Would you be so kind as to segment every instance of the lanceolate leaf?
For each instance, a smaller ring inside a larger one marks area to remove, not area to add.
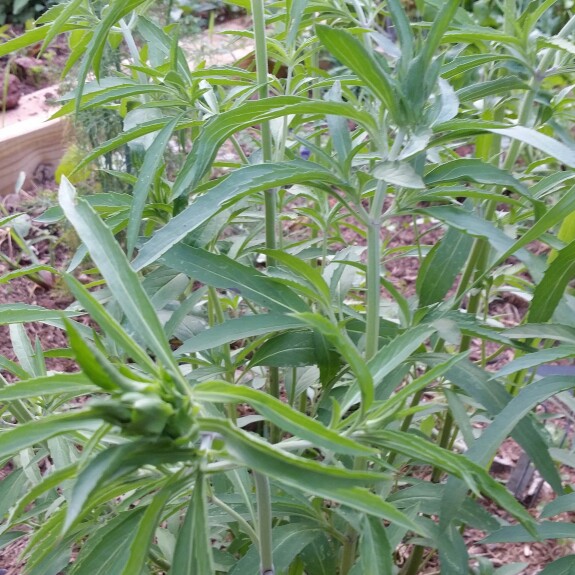
[[[511,399],[510,395],[501,384],[490,381],[490,374],[468,361],[461,361],[450,369],[447,373],[447,377],[456,385],[460,387],[471,397],[484,406],[490,415],[495,416],[504,409]],[[554,464],[549,455],[548,447],[531,419],[523,418],[515,427],[511,433],[513,437],[527,453],[540,472],[555,491],[562,493],[563,489],[561,481]],[[427,354],[421,359],[434,365],[440,360],[433,354]],[[445,360],[444,356],[438,356]]]
[[[540,516],[543,518],[547,518],[552,517],[561,513],[570,512],[575,511],[575,493],[570,493],[559,497],[547,504],[542,511]]]
[[[522,183],[513,177],[510,173],[478,159],[459,159],[444,163],[428,172],[425,177],[425,183],[429,186],[435,184],[443,184],[447,182],[455,182],[464,181],[502,186],[509,188],[527,197],[530,197],[528,190]]]
[[[548,565],[541,571],[539,575],[573,575],[575,572],[575,555],[570,555],[559,559]]]
[[[549,156],[571,168],[575,168],[575,145],[568,145],[558,141],[535,130],[521,126],[513,126],[513,127],[501,129],[495,129],[489,130],[494,133],[509,137],[523,142],[528,145],[541,151]]]
[[[359,511],[402,525],[408,529],[418,533],[426,530],[423,526],[414,522],[380,497],[357,485],[376,482],[383,477],[373,473],[352,471],[330,467],[283,452],[271,446],[260,439],[233,428],[230,424],[224,421],[211,419],[204,419],[200,422],[203,429],[217,433],[224,437],[227,450],[240,462],[253,469],[274,478],[278,481],[320,497],[334,500]]]
[[[179,116],[167,124],[156,137],[151,145],[146,152],[142,167],[141,173],[139,174],[138,181],[133,191],[133,198],[128,222],[127,237],[127,257],[131,258],[136,241],[149,191],[153,183],[155,175],[163,160],[165,150],[173,134],[175,128],[179,120]]]
[[[450,226],[440,242],[436,245],[426,257],[421,266],[417,279],[416,285],[420,306],[424,307],[442,301],[451,288],[468,258],[474,238]]]
[[[173,246],[215,215],[247,195],[282,186],[316,181],[325,184],[346,185],[330,171],[314,163],[299,160],[288,162],[261,164],[247,166],[236,170],[198,198],[187,208],[156,233],[141,249],[133,264],[136,271],[154,262]]]
[[[551,207],[505,252],[499,257],[498,262],[503,262],[510,256],[524,246],[531,242],[540,238],[543,234],[575,211],[575,188],[571,188]]]
[[[210,349],[239,340],[274,332],[296,329],[301,329],[305,324],[300,320],[291,316],[276,314],[258,314],[230,320],[212,327],[183,342],[182,346],[177,349],[176,355],[191,353]]]
[[[105,279],[109,288],[128,319],[131,325],[164,364],[172,369],[175,375],[179,371],[170,347],[163,334],[163,328],[151,303],[143,288],[137,275],[132,269],[124,253],[110,230],[96,214],[87,202],[77,197],[73,186],[64,178],[60,187],[59,200],[67,218],[72,224],[87,247],[94,262]]]
[[[575,328],[566,325],[556,324],[525,324],[508,330],[504,332],[506,336],[513,339],[533,338],[550,339],[565,342],[571,344],[575,344]]]
[[[312,365],[319,365],[322,361],[322,350],[318,348],[317,335],[313,332],[309,330],[300,330],[281,333],[272,337],[263,343],[255,352],[250,362],[251,366],[292,367],[300,367]],[[331,362],[336,364],[340,361],[338,356],[333,350],[331,354],[328,352]]]
[[[570,357],[575,357],[575,345],[559,345],[559,346],[547,349],[541,349],[539,351],[520,356],[516,359],[505,365],[493,377],[503,377],[519,371],[536,367],[554,361]]]
[[[0,459],[10,456],[26,448],[30,447],[48,439],[62,434],[75,432],[82,429],[91,429],[98,421],[88,412],[78,412],[76,413],[71,413],[47,416],[39,420],[24,424],[6,431],[0,432]]]
[[[307,313],[301,313],[296,316],[301,319],[320,332],[338,351],[347,362],[356,377],[361,396],[361,411],[364,415],[374,399],[374,379],[370,371],[351,340],[339,327],[335,325],[325,318],[317,314]]]
[[[124,2],[113,3],[101,21],[96,27],[92,37],[86,49],[84,58],[81,65],[78,77],[78,86],[77,105],[80,105],[81,98],[83,87],[89,71],[92,64],[97,78],[99,78],[100,72],[100,62],[106,43],[106,39],[112,27],[122,18],[147,0],[128,0]]]
[[[278,573],[285,572],[289,567],[292,562],[307,545],[312,544],[321,533],[319,526],[307,523],[299,522],[293,524],[283,525],[272,529],[273,557],[274,567]],[[256,546],[252,546],[246,554],[234,567],[229,575],[261,575],[259,552]]]
[[[528,321],[532,323],[545,322],[551,318],[570,281],[575,277],[575,240],[559,251],[557,256],[551,263],[545,273],[543,278],[536,286],[528,316]]]
[[[385,529],[380,520],[372,517],[364,517],[362,523],[361,536],[359,548],[361,560],[363,567],[363,573],[369,573],[375,575],[390,575],[393,571],[393,553]]]
[[[177,245],[164,255],[162,262],[171,268],[184,273],[197,280],[217,288],[237,290],[245,298],[272,310],[280,312],[305,311],[307,307],[303,300],[289,288],[277,282],[255,269],[245,266],[226,256],[213,254],[205,250],[184,245]]]
[[[337,452],[359,455],[360,454],[370,454],[373,450],[360,444],[355,441],[327,428],[319,422],[293,409],[281,401],[266,393],[243,386],[232,385],[224,382],[208,382],[194,387],[193,393],[197,400],[220,403],[246,403],[250,404],[265,417],[280,427],[297,436],[308,440],[313,444]]]
[[[207,511],[205,478],[198,472],[195,482],[193,492],[183,525],[177,539],[172,566],[169,575],[187,575],[193,573],[211,575],[213,571],[209,523],[209,519]]]
[[[321,43],[340,61],[356,74],[373,93],[377,97],[381,100],[395,121],[399,121],[398,92],[388,72],[376,58],[366,50],[360,41],[344,30],[322,25],[316,27],[316,32]]]
[[[448,452],[440,447],[415,435],[387,430],[375,434],[378,443],[400,453],[431,463],[436,467],[444,469],[453,475],[461,477],[472,490],[477,488],[490,497],[518,519],[521,523],[529,528],[533,527],[533,518],[515,498],[498,482],[494,479],[478,464],[468,460],[464,456]],[[500,445],[499,443],[489,445]]]
[[[446,0],[443,4],[441,9],[438,13],[424,44],[422,54],[423,69],[426,70],[443,40],[445,34],[452,22],[459,5],[459,0]]]
[[[134,470],[146,465],[154,465],[173,464],[183,461],[193,460],[196,456],[195,451],[175,448],[167,442],[156,442],[141,440],[112,446],[101,452],[81,471],[75,483],[69,503],[63,529],[68,530],[79,517],[86,515],[91,509],[89,503],[94,496],[107,496],[110,481],[121,477]]]
[[[0,325],[17,323],[44,322],[60,320],[64,317],[74,317],[80,314],[76,312],[70,312],[58,310],[47,309],[39,306],[33,305],[14,303],[8,304],[0,304]]]
[[[505,542],[513,543],[522,542],[534,542],[538,540],[555,539],[571,539],[575,538],[575,523],[553,522],[544,522],[536,526],[536,534],[531,534],[522,526],[517,525],[511,526],[504,526],[499,530],[483,539],[482,542],[487,544]]]
[[[61,393],[80,395],[91,393],[98,389],[81,373],[64,373],[30,379],[16,383],[4,388],[0,388],[0,402],[9,402],[18,399],[22,399],[35,397],[56,395]]]
[[[167,480],[163,486],[153,497],[150,503],[147,507],[137,528],[130,546],[130,552],[125,565],[122,570],[122,575],[133,575],[141,573],[146,567],[148,559],[147,551],[151,545],[153,540],[154,534],[161,521],[162,515],[164,508],[173,494],[175,481],[181,476],[181,472],[173,475]],[[197,548],[197,552],[210,557],[210,544],[207,532],[204,537],[207,544],[201,551]],[[210,568],[198,571],[207,575],[212,575],[211,565],[208,564],[204,566]]]
[[[573,378],[568,376],[551,376],[532,383],[521,390],[495,418],[482,435],[467,452],[467,457],[481,465],[487,465],[488,461],[495,455],[498,447],[512,431],[514,427],[526,417],[532,409],[553,395],[573,388]]]
[[[119,347],[130,357],[141,365],[146,367],[149,372],[156,372],[156,367],[153,361],[145,351],[131,338],[117,321],[108,313],[103,305],[95,298],[90,293],[78,280],[69,274],[65,274],[64,279],[69,289],[90,316]]]
[[[324,101],[311,101],[306,98],[287,96],[280,96],[272,98],[251,101],[231,109],[216,116],[207,122],[195,144],[193,149],[174,184],[173,196],[177,197],[196,187],[211,165],[221,144],[231,135],[254,124],[293,114],[326,115],[335,115],[347,117],[357,122],[373,134],[377,134],[377,127],[371,115],[358,109],[350,104]]]
[[[129,559],[131,552],[131,544],[136,536],[137,530],[146,510],[143,506],[119,515],[103,526],[91,536],[83,547],[77,559],[72,566],[71,575],[83,575],[87,573],[94,575],[123,575],[124,567]],[[138,553],[143,553],[140,549]]]

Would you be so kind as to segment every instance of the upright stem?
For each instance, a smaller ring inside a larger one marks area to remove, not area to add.
[[[268,65],[265,21],[264,0],[252,0],[251,5],[252,9],[255,43],[255,53],[257,82],[259,87],[258,92],[259,98],[264,99],[268,97]],[[277,192],[272,189],[264,192],[265,206],[265,241],[267,249],[277,249]],[[261,124],[262,154],[263,162],[272,162],[272,139],[269,122],[263,120]],[[271,367],[269,371],[269,394],[276,398],[280,397],[279,380],[279,369]],[[270,425],[270,440],[276,443],[279,439],[279,431],[276,426]],[[267,265],[272,266],[275,262],[268,255]]]
[[[136,66],[140,66],[142,65],[139,51],[133,36],[131,27],[123,18],[120,22],[120,26],[124,40],[128,48],[130,55]],[[146,76],[143,72],[139,71],[137,73],[138,79],[141,84],[147,84],[148,82]],[[143,101],[145,102],[144,96],[142,96]]]
[[[272,537],[272,508],[269,481],[267,477],[258,473],[254,473],[257,501],[260,566],[261,575],[274,575]],[[255,41],[255,56],[259,98],[264,99],[268,97],[267,79],[268,73],[268,67],[265,20],[264,0],[251,0]],[[276,249],[277,213],[277,199],[275,190],[268,190],[264,192],[265,204],[265,232],[266,248],[271,249]],[[261,123],[262,155],[263,162],[272,162],[272,139],[269,123],[265,121]],[[274,397],[279,398],[279,368],[269,368],[269,393]],[[270,428],[270,439],[273,443],[279,440],[279,431],[273,424]],[[273,265],[273,261],[268,256],[267,265]]]
[[[367,272],[366,283],[367,291],[366,314],[366,332],[365,355],[366,360],[371,359],[378,351],[381,292],[381,228],[382,214],[387,191],[387,186],[385,182],[380,180],[377,185],[370,209],[367,233]],[[394,161],[398,157],[406,135],[405,130],[401,129],[397,132],[391,151],[387,160]]]
[[[275,575],[275,570],[273,564],[272,529],[272,520],[271,497],[269,482],[266,476],[254,471],[254,479],[256,488],[258,523],[258,533],[260,557],[260,571],[261,575]]]
[[[387,189],[386,184],[380,180],[377,185],[370,212],[370,217],[367,232],[367,271],[366,286],[367,290],[366,321],[366,332],[365,355],[367,361],[376,354],[378,347],[381,289],[380,283],[381,271],[381,217]]]

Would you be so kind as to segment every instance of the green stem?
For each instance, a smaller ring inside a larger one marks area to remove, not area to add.
[[[273,563],[272,532],[272,519],[271,496],[269,484],[267,477],[258,473],[254,472],[254,478],[256,489],[258,520],[260,563],[260,571],[261,575],[274,575],[275,571]]]
[[[268,98],[268,65],[265,20],[264,0],[252,0],[251,5],[252,9],[255,45],[256,72],[258,87],[258,95],[260,99]],[[276,249],[278,233],[277,216],[277,190],[268,190],[264,192],[265,210],[265,243],[267,249]],[[269,122],[265,121],[261,123],[262,155],[263,162],[272,162],[272,139]],[[270,395],[279,399],[280,395],[279,376],[279,369],[271,367],[269,371],[269,378],[268,387]],[[269,432],[271,442],[276,443],[280,437],[279,429],[275,425],[270,425]],[[274,266],[274,260],[268,256],[267,266]]]
[[[400,572],[400,575],[418,575],[421,563],[423,559],[424,553],[424,547],[420,546],[416,546],[413,550],[408,561],[405,565]]]
[[[132,33],[131,27],[123,18],[120,22],[120,26],[124,40],[128,48],[131,58],[136,66],[140,66],[142,65],[139,51]],[[137,73],[138,79],[141,84],[147,84],[148,82],[146,76],[143,72],[139,71]],[[146,100],[145,96],[141,96],[144,103]]]
[[[259,540],[257,534],[250,524],[237,512],[232,508],[218,498],[212,494],[210,497],[212,503],[219,507],[238,522],[239,525],[241,525],[246,534],[250,537],[254,545],[259,545]]]
[[[366,286],[367,290],[365,356],[367,361],[376,354],[378,349],[381,293],[380,279],[381,275],[381,217],[387,189],[384,181],[378,181],[370,212],[370,218],[367,231],[367,271]]]

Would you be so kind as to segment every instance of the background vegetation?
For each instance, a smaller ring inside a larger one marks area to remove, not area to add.
[[[62,178],[58,204],[42,215],[42,222],[69,221],[82,242],[66,272],[36,265],[1,278],[45,271],[60,275],[78,302],[64,313],[24,304],[0,306],[0,322],[8,324],[18,362],[0,358],[10,380],[0,379],[2,414],[0,461],[16,467],[1,485],[2,544],[29,535],[26,571],[31,574],[225,573],[251,575],[521,573],[523,565],[496,566],[470,552],[473,541],[529,541],[573,537],[575,529],[570,521],[547,521],[575,508],[570,479],[559,464],[573,462],[570,430],[573,377],[538,373],[544,363],[572,358],[575,352],[575,311],[572,292],[574,237],[573,41],[575,22],[565,2],[478,2],[462,7],[457,0],[419,2],[404,7],[399,0],[236,2],[253,15],[254,54],[240,65],[190,67],[178,43],[178,27],[150,18],[150,0],[70,1],[53,6],[25,35],[0,45],[0,56],[67,33],[71,52],[64,75],[78,78],[57,115],[111,112],[123,125]],[[520,445],[557,497],[534,518],[489,471],[491,462],[509,435]],[[48,373],[41,343],[30,341],[22,325],[36,320],[66,329],[70,347],[50,352],[76,361],[77,373]],[[494,299],[510,290],[525,301],[527,313],[511,328],[492,312]],[[80,197],[71,182],[89,166],[105,169],[112,182],[98,193]],[[415,287],[391,279],[389,268],[415,260]],[[546,566],[545,575],[568,573],[575,561],[568,556]],[[550,419],[541,408],[553,396],[564,411]],[[90,279],[82,284],[73,274],[85,260]],[[409,245],[392,242],[396,230],[409,230]],[[102,65],[115,51],[117,67]]]

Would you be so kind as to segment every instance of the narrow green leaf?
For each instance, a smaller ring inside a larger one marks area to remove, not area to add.
[[[141,249],[133,264],[135,269],[139,270],[152,263],[178,242],[220,212],[247,195],[270,189],[288,185],[318,182],[346,186],[343,182],[329,170],[311,162],[299,160],[288,162],[251,165],[236,170],[202,195],[155,234]],[[200,146],[198,141],[194,146]]]
[[[123,575],[124,567],[127,563],[132,552],[131,544],[134,540],[145,511],[143,506],[138,508],[122,513],[104,525],[89,537],[87,541],[82,547],[80,552],[70,571],[71,575],[84,575],[88,573],[92,575]],[[137,575],[142,575],[140,570]],[[134,571],[131,575],[136,575]],[[146,556],[145,551],[142,555]]]
[[[444,38],[445,33],[452,22],[459,6],[459,0],[445,0],[434,21],[430,31],[424,43],[421,57],[423,65],[423,70],[427,69]]]
[[[380,497],[356,485],[363,483],[375,483],[385,477],[374,473],[353,471],[331,467],[284,452],[266,443],[258,437],[233,428],[228,422],[211,419],[202,419],[200,423],[203,429],[217,433],[224,437],[227,450],[241,463],[275,479],[280,482],[321,497],[333,500],[360,511],[393,522],[417,533],[426,532],[425,528],[419,523],[413,521]]]
[[[62,373],[59,374],[29,379],[15,383],[4,388],[0,388],[0,401],[10,402],[15,400],[35,397],[56,395],[62,393],[80,395],[91,393],[98,390],[82,373]]]
[[[473,238],[450,226],[439,243],[435,245],[423,261],[416,282],[416,286],[420,307],[425,307],[442,301],[454,284],[456,279],[468,258],[473,242]]]
[[[100,72],[100,62],[106,43],[107,37],[112,27],[121,19],[147,0],[126,0],[125,2],[117,3],[113,3],[108,10],[104,12],[102,19],[95,28],[89,43],[86,48],[77,78],[78,88],[76,102],[79,110],[84,85],[90,69],[93,65],[95,75],[99,80]]]
[[[565,342],[571,344],[575,344],[575,328],[569,326],[557,324],[524,324],[505,331],[504,334],[508,337],[514,339],[523,339],[527,338],[548,339]]]
[[[425,182],[428,186],[436,184],[443,184],[447,182],[457,182],[464,181],[477,183],[503,186],[515,191],[528,198],[531,199],[531,195],[525,186],[508,172],[496,167],[492,164],[484,162],[478,159],[470,159],[465,158],[451,161],[440,165],[428,172],[425,177]]]
[[[349,365],[352,371],[356,377],[361,396],[361,413],[365,414],[373,401],[374,395],[374,379],[371,371],[353,343],[345,332],[325,318],[317,314],[309,313],[300,313],[294,316],[299,318],[318,331],[335,347]]]
[[[571,539],[575,538],[575,523],[551,522],[543,522],[536,526],[536,534],[532,535],[521,525],[506,526],[484,538],[481,543],[491,544],[504,542],[509,543],[535,542],[539,540],[560,539]]]
[[[363,569],[363,573],[374,575],[388,575],[393,573],[393,553],[385,529],[380,520],[372,517],[364,517],[361,526],[361,535],[359,547],[359,552]]]
[[[293,329],[301,329],[304,324],[296,318],[277,314],[261,314],[257,315],[245,316],[240,318],[229,320],[221,324],[216,325],[184,341],[181,347],[176,350],[176,355],[187,354],[214,348],[240,340],[251,337],[263,335],[277,331],[282,331]]]
[[[59,487],[66,481],[75,477],[78,469],[77,463],[57,470],[53,470],[48,474],[44,475],[41,482],[26,491],[23,497],[20,498],[11,513],[11,518],[16,519],[25,511],[28,506],[47,491],[54,490]]]
[[[493,80],[481,82],[477,84],[466,86],[456,91],[456,94],[461,102],[472,102],[483,99],[489,96],[496,95],[503,95],[507,96],[512,90],[528,90],[530,87],[516,76],[507,76]]]
[[[575,357],[575,345],[559,345],[559,346],[523,355],[503,366],[492,378],[504,377],[513,373],[524,370],[533,368],[554,361],[571,357]]]
[[[108,313],[103,305],[95,298],[91,294],[76,278],[69,274],[65,274],[64,279],[69,289],[76,299],[83,307],[90,316],[119,347],[131,358],[142,366],[145,366],[150,373],[156,372],[156,365],[146,352],[131,338],[117,321]]]
[[[136,186],[133,191],[133,200],[131,206],[126,237],[127,245],[126,250],[128,258],[131,258],[137,239],[139,229],[140,229],[142,217],[150,189],[153,183],[156,174],[163,161],[165,150],[171,138],[181,116],[175,118],[171,121],[162,129],[146,152]]]
[[[47,416],[40,420],[34,421],[0,432],[0,459],[13,455],[22,450],[35,445],[55,436],[67,433],[74,432],[84,429],[91,429],[97,421],[91,413],[87,412],[74,412],[70,413]]]
[[[377,354],[369,361],[369,370],[372,375],[376,386],[394,369],[409,358],[436,330],[434,327],[427,325],[420,325],[406,331],[402,334],[398,336],[387,345],[379,350]]]
[[[211,575],[213,571],[209,521],[207,509],[205,480],[202,474],[198,473],[184,522],[177,538],[172,565],[169,575],[188,575],[193,573]]]
[[[295,523],[276,527],[272,530],[273,559],[274,567],[277,573],[281,573],[286,572],[292,562],[301,552],[307,545],[312,544],[315,539],[322,533],[317,525],[310,524],[302,522]],[[230,572],[230,575],[261,575],[259,551],[256,546],[253,545],[248,551],[236,564]]]
[[[551,263],[547,269],[542,279],[537,285],[534,292],[528,316],[529,323],[542,323],[550,320],[569,283],[575,276],[575,241],[573,241],[558,252],[557,256]]]
[[[365,48],[359,40],[344,30],[323,25],[316,25],[316,32],[320,41],[327,49],[333,55],[359,77],[365,84],[382,102],[397,122],[399,118],[399,111],[397,90],[390,76],[379,61]]]
[[[561,558],[546,566],[538,575],[575,575],[575,555],[570,555],[565,557]]]
[[[0,277],[0,284],[4,284],[9,282],[16,278],[33,275],[39,272],[44,271],[48,272],[52,274],[59,274],[58,270],[50,266],[46,265],[31,265],[19,269],[13,270],[1,276]]]
[[[48,27],[47,33],[41,48],[41,52],[43,53],[55,37],[63,31],[71,16],[75,14],[77,10],[82,4],[84,0],[71,0],[68,4],[63,5],[62,9],[56,18]]]
[[[146,508],[141,520],[130,543],[130,551],[126,562],[121,571],[122,575],[136,575],[142,573],[146,566],[148,559],[148,553],[153,540],[154,535],[161,521],[163,510],[174,492],[174,483],[180,477],[181,473],[176,473],[168,478],[162,487],[153,497],[151,502]],[[211,575],[212,571],[210,568],[206,570],[198,571],[207,575]],[[209,556],[209,546],[201,551]],[[209,545],[208,535],[206,533],[205,538],[205,542]]]
[[[375,433],[378,443],[395,451],[414,458],[418,460],[427,462],[455,476],[463,479],[472,490],[479,490],[490,497],[504,509],[514,516],[529,529],[533,529],[533,518],[509,491],[487,473],[480,464],[475,463],[470,455],[465,456],[449,452],[433,443],[413,434],[386,430]]]
[[[76,191],[65,177],[60,187],[59,196],[60,205],[82,240],[87,247],[94,262],[105,279],[110,290],[132,326],[165,365],[173,370],[174,374],[180,373],[168,342],[164,336],[162,326],[153,307],[144,290],[137,275],[133,270],[111,231],[101,220],[87,202],[76,196]]]
[[[571,513],[571,512],[575,511],[575,493],[570,493],[558,497],[546,505],[543,509],[540,515],[541,518],[547,518],[567,512]]]
[[[33,305],[14,303],[8,304],[0,304],[0,325],[19,323],[44,322],[60,320],[64,317],[74,317],[80,314],[77,312],[71,312],[60,310],[47,309],[39,306]]]
[[[256,350],[249,364],[255,366],[261,365],[271,367],[301,367],[320,364],[322,360],[321,349],[318,348],[316,334],[309,330],[304,331],[300,330],[291,332],[281,333],[268,339]],[[331,361],[337,364],[339,362],[339,358],[333,350],[330,356]]]
[[[0,58],[29,46],[37,44],[45,39],[51,28],[50,24],[38,27],[26,31],[26,32],[0,44]],[[66,24],[61,31],[64,32],[72,31],[78,29],[82,29],[82,25]]]
[[[305,311],[307,306],[302,299],[289,288],[277,282],[255,269],[241,264],[227,256],[214,254],[205,250],[180,244],[170,249],[162,258],[162,262],[174,270],[185,273],[190,277],[217,288],[237,290],[243,297],[258,304],[279,312]]]
[[[529,229],[504,253],[499,258],[497,263],[502,263],[509,257],[527,244],[540,238],[545,232],[553,227],[575,211],[575,188],[571,188],[551,207],[545,211]]]
[[[248,102],[215,116],[206,123],[174,184],[172,192],[174,199],[196,187],[212,164],[220,147],[229,136],[240,130],[248,128],[255,124],[281,117],[285,117],[293,114],[304,115],[332,115],[343,116],[353,120],[364,127],[374,135],[378,133],[377,127],[371,115],[350,104],[324,101],[314,101],[304,98],[289,96],[279,96],[275,97]]]
[[[0,534],[0,550],[1,550],[14,541],[22,537],[26,536],[29,532],[19,531],[11,531]]]
[[[305,262],[301,259],[282,250],[273,250],[261,248],[257,250],[274,260],[274,262],[281,264],[300,277],[308,283],[312,288],[318,292],[322,302],[326,306],[330,306],[331,298],[330,290],[321,273],[318,269],[313,267]]]
[[[410,62],[413,56],[413,47],[414,39],[411,24],[403,7],[400,0],[387,0],[387,5],[389,10],[390,16],[397,31],[401,53],[401,60],[405,67]]]
[[[308,440],[313,444],[335,452],[351,454],[355,455],[372,453],[373,450],[326,427],[318,421],[310,418],[279,400],[266,393],[243,386],[238,386],[222,382],[213,381],[195,386],[193,390],[194,396],[201,401],[220,403],[247,403],[251,405],[262,415],[275,424],[294,435]]]
[[[509,137],[520,141],[543,152],[549,156],[571,168],[575,168],[575,144],[570,145],[558,141],[533,129],[522,126],[514,126],[508,128],[488,130],[494,133]]]

